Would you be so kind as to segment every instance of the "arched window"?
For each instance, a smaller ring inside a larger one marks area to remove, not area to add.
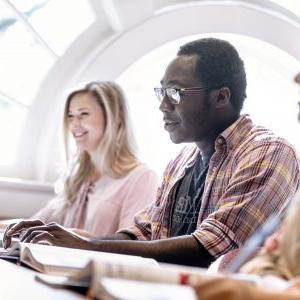
[[[174,145],[169,139],[168,134],[163,130],[162,114],[158,109],[159,105],[153,91],[153,87],[158,86],[167,65],[175,55],[181,45],[198,38],[209,36],[225,39],[232,43],[238,50],[245,63],[247,75],[247,98],[242,112],[250,114],[256,123],[272,128],[275,132],[285,137],[296,145],[300,151],[300,142],[299,135],[295,135],[295,132],[300,132],[300,126],[297,122],[297,102],[300,97],[296,86],[293,81],[293,76],[300,71],[300,62],[284,51],[263,41],[245,36],[230,34],[209,34],[192,36],[170,42],[152,51],[140,59],[120,75],[118,81],[125,89],[130,100],[130,108],[134,123],[134,127],[139,145],[142,158],[157,169],[160,175],[168,162],[183,145]]]
[[[1,0],[0,5],[0,121],[0,135],[1,139],[0,156],[0,176],[31,178],[32,166],[30,160],[23,164],[18,158],[25,149],[21,143],[24,127],[29,117],[34,104],[37,91],[46,75],[77,36],[85,30],[94,21],[94,16],[87,1],[81,0],[72,2],[72,9],[70,9],[70,2],[66,0],[28,0],[24,1],[10,0]],[[31,132],[25,132],[29,141],[31,137]],[[36,99],[36,101],[43,101],[43,99]],[[80,12],[80,19],[77,18]]]
[[[298,41],[300,34],[300,1],[296,0],[201,0],[197,1],[175,0],[130,1],[66,0],[0,0],[0,135],[2,143],[0,149],[0,176],[51,182],[58,176],[59,165],[62,160],[62,146],[59,142],[62,113],[66,90],[81,82],[92,80],[117,80],[127,92],[141,157],[160,173],[182,145],[173,146],[162,126],[162,117],[152,89],[158,85],[167,63],[174,57],[179,45],[201,36],[212,35],[227,39],[237,47],[246,64],[248,76],[248,97],[243,111],[251,113],[256,122],[272,128],[299,147],[300,138],[293,132],[299,132],[296,116],[299,91],[292,81],[293,77],[300,69],[300,45]],[[22,181],[17,194],[15,181],[0,180],[2,194],[0,201],[2,217],[21,216],[31,216],[34,208],[42,205],[42,193],[45,201],[51,193],[49,187],[34,186]]]
[[[249,86],[246,107],[256,117],[258,122],[273,126],[276,131],[285,135],[296,144],[294,137],[282,126],[289,121],[291,125],[293,117],[286,121],[282,119],[285,115],[294,114],[293,106],[298,96],[296,87],[292,83],[292,76],[299,70],[300,46],[297,39],[300,34],[300,2],[291,0],[257,1],[242,0],[194,1],[147,1],[147,4],[141,4],[140,0],[129,1],[136,9],[122,1],[96,1],[77,0],[72,2],[72,10],[68,0],[51,0],[27,1],[3,0],[0,4],[0,31],[0,43],[1,47],[0,60],[0,133],[5,145],[0,148],[0,175],[38,180],[52,181],[57,175],[57,163],[59,159],[59,147],[58,140],[65,89],[83,81],[94,80],[118,80],[123,86],[128,94],[142,157],[161,171],[167,160],[172,157],[178,148],[161,150],[164,157],[159,163],[150,157],[158,148],[153,142],[152,136],[158,134],[161,138],[161,142],[171,145],[167,133],[162,130],[161,118],[152,89],[159,82],[166,64],[175,53],[180,44],[201,34],[216,34],[221,37],[227,38],[237,46],[245,60],[248,71]],[[145,126],[138,117],[146,109],[152,112],[147,115],[147,122]],[[268,90],[277,95],[276,101],[269,103]],[[269,106],[273,112],[267,116],[263,113]],[[272,121],[280,118],[283,122]],[[137,78],[135,69],[140,72]],[[273,78],[276,84],[272,86]],[[68,18],[64,17],[68,11]]]

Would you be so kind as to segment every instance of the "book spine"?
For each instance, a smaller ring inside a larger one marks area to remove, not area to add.
[[[182,269],[178,268],[174,268],[155,266],[142,266],[120,264],[102,263],[101,266],[94,266],[93,274],[95,278],[103,277],[107,277],[124,279],[145,281],[165,283],[174,284],[192,285],[196,282],[203,277],[204,273],[200,272],[192,272]]]

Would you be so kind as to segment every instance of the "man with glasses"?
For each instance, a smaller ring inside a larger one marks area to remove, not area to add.
[[[161,81],[161,86],[154,89],[160,104],[159,108],[163,114],[164,126],[174,143],[193,143],[183,149],[175,159],[170,162],[165,171],[163,180],[154,203],[135,216],[133,226],[117,233],[113,236],[95,239],[82,238],[56,224],[46,225],[36,219],[9,226],[4,238],[5,246],[10,245],[10,238],[21,230],[30,227],[22,236],[22,240],[28,242],[48,241],[54,245],[153,257],[158,261],[206,267],[215,259],[233,249],[241,246],[254,231],[274,212],[280,213],[299,186],[299,166],[294,149],[284,140],[273,134],[270,130],[254,125],[249,116],[240,114],[246,94],[246,76],[243,63],[234,47],[226,41],[210,38],[206,38],[189,43],[181,47],[176,58],[169,64]]]
[[[210,277],[199,281],[196,287],[196,292],[200,300],[217,300],[221,299],[232,300],[240,299],[247,300],[293,300],[300,299],[300,282],[299,271],[299,220],[299,195],[294,198],[290,208],[290,212],[285,216],[285,220],[278,232],[267,239],[261,252],[264,252],[263,256],[260,255],[253,260],[246,268],[251,274],[268,275],[264,286],[263,284],[257,286],[246,284],[242,282],[223,277],[214,278]],[[295,76],[295,82],[300,85],[300,72]],[[299,101],[298,116],[298,120],[300,123],[300,103]],[[245,272],[245,267],[242,271]]]

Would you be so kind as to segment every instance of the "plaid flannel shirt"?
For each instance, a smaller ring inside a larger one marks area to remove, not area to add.
[[[211,158],[207,175],[196,229],[192,234],[215,258],[233,249],[241,246],[269,216],[275,212],[282,213],[285,209],[290,199],[295,193],[299,185],[299,160],[293,147],[286,141],[265,128],[254,125],[248,115],[243,115],[238,120],[219,135],[215,143],[215,152]],[[174,160],[169,163],[165,171],[162,183],[158,190],[156,201],[134,216],[134,226],[118,231],[135,236],[139,240],[153,240],[170,238],[171,206],[171,191],[185,174],[187,168],[194,164],[199,149],[195,146],[184,148]]]

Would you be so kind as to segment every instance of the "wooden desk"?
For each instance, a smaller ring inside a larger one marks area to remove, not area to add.
[[[54,288],[48,286],[38,282],[33,278],[36,272],[14,264],[0,259],[0,299],[11,300],[18,300],[22,299],[39,300],[41,299],[46,300],[60,299],[67,300],[81,300],[86,299],[86,297],[75,292],[69,290]]]

